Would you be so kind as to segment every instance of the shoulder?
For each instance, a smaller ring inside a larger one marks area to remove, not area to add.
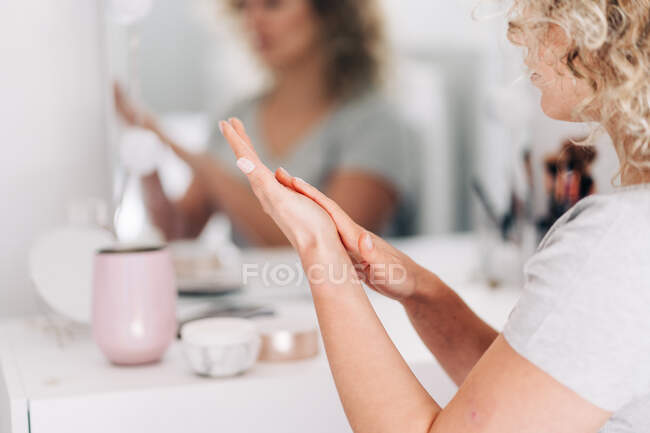
[[[616,194],[594,195],[582,200],[558,220],[542,241],[537,251],[527,262],[524,269],[525,280],[522,297],[510,316],[513,322],[533,328],[540,326],[550,313],[589,304],[599,298],[603,307],[621,302],[650,302],[650,291],[646,289],[644,281],[650,280],[650,190],[643,197],[632,194]]]
[[[516,351],[598,406],[609,410],[617,409],[644,390],[641,379],[650,379],[649,371],[630,370],[630,365],[643,365],[650,361],[650,340],[639,338],[650,333],[650,321],[647,312],[650,308],[650,292],[646,283],[650,280],[650,190],[643,192],[629,192],[593,196],[581,201],[561,218],[544,239],[538,251],[527,263],[525,271],[526,279],[523,293],[504,330],[505,337]]]
[[[540,272],[547,271],[546,267],[552,266],[555,273],[560,272],[563,277],[580,272],[598,259],[609,257],[614,260],[624,251],[623,243],[632,248],[636,245],[643,247],[650,247],[650,243],[639,241],[650,239],[650,190],[607,194],[597,194],[583,199],[563,215],[549,231],[540,244],[538,251],[527,264],[526,273],[530,276]],[[605,273],[609,268],[599,269]]]
[[[599,194],[583,199],[563,215],[549,231],[541,242],[537,251],[527,262],[524,269],[525,280],[524,293],[531,302],[545,301],[542,305],[549,309],[566,296],[576,297],[581,293],[586,295],[591,291],[604,287],[606,281],[616,281],[620,284],[638,284],[629,278],[638,278],[638,273],[624,272],[624,267],[631,269],[650,269],[650,191],[647,191],[644,198],[633,193]],[[593,285],[593,279],[601,282]]]

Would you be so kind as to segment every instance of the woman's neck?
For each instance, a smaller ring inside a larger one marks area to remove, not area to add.
[[[285,156],[317,125],[326,117],[333,107],[334,100],[330,97],[325,81],[324,62],[321,55],[317,52],[310,54],[289,66],[274,71],[275,77],[275,84],[262,103],[260,123],[260,131],[271,154],[278,158]]]
[[[325,77],[325,59],[321,53],[315,52],[307,55],[291,64],[274,70],[275,82],[269,96],[269,102],[282,105],[289,104],[297,110],[312,110],[317,107],[327,106],[331,101]]]
[[[650,169],[646,168],[647,169],[636,168],[632,166],[629,166],[621,171],[620,180],[621,186],[631,186],[646,183],[650,183]],[[613,134],[609,128],[608,132],[614,144],[621,168],[625,162],[624,148],[628,148],[628,143],[632,141],[634,138]],[[620,146],[616,145],[616,143],[624,143]]]

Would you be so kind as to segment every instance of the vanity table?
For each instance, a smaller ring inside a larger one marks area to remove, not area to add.
[[[172,345],[161,363],[138,367],[116,367],[109,364],[92,341],[88,327],[57,323],[45,316],[34,316],[0,322],[0,433],[38,433],[191,432],[196,433],[237,432],[345,432],[350,430],[338,398],[324,352],[310,360],[278,364],[258,362],[251,370],[240,376],[223,379],[212,379],[195,376],[185,362],[179,341]],[[458,236],[408,239],[395,243],[418,262],[435,271],[462,296],[478,314],[494,327],[502,328],[520,293],[516,288],[491,288],[478,276],[479,255],[475,237]],[[395,302],[369,291],[369,296],[380,318],[397,347],[427,390],[444,406],[457,389],[418,338],[401,306]],[[232,296],[239,301],[259,302],[270,305],[279,316],[314,315],[309,293],[304,286],[276,292],[252,282],[243,292]],[[262,250],[250,251],[245,261],[263,261],[268,254]],[[282,260],[292,257],[287,251]]]

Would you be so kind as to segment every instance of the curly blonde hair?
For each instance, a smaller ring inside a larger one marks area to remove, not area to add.
[[[377,0],[305,0],[309,3],[322,25],[321,32],[322,43],[327,57],[325,77],[330,95],[342,99],[351,97],[380,84],[387,50],[385,37],[384,24]],[[227,0],[232,10],[236,12],[242,8],[244,0]]]
[[[650,170],[650,0],[515,0],[510,13],[509,32],[512,40],[542,41],[551,24],[559,25],[569,39],[569,47],[562,59],[576,79],[585,79],[595,92],[576,109],[576,114],[586,120],[597,120],[611,132],[614,140],[619,137],[626,137],[614,144],[621,160],[620,175],[632,168],[643,171]],[[530,46],[526,43],[528,50],[537,50],[537,46]],[[593,111],[598,112],[597,119],[593,119]]]

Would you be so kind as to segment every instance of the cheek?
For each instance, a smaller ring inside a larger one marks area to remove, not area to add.
[[[302,54],[302,52],[313,46],[317,38],[318,32],[316,19],[312,15],[311,11],[305,10],[306,6],[299,9],[299,10],[288,12],[283,17],[279,17],[274,26],[278,44],[277,50],[289,56]]]
[[[573,121],[580,120],[574,118],[574,111],[589,94],[589,92],[585,82],[581,80],[574,80],[573,76],[570,72],[566,72],[563,76],[559,76],[551,71],[551,78],[547,80],[539,86],[542,93],[541,102],[541,107],[545,114],[553,119],[567,121]]]

